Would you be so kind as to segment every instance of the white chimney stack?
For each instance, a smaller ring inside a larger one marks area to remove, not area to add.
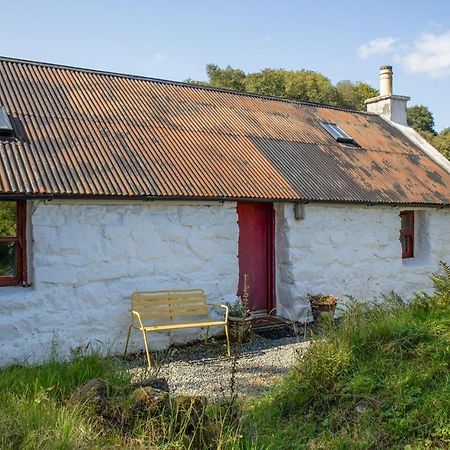
[[[392,66],[382,66],[380,69],[380,96],[391,95],[392,95],[393,91],[392,86],[393,88],[393,81],[392,74],[393,76]]]
[[[382,66],[380,69],[380,96],[368,99],[364,102],[367,106],[367,111],[376,113],[384,117],[389,120],[407,126],[407,118],[406,105],[410,98],[406,96],[393,95],[393,73],[392,66]]]

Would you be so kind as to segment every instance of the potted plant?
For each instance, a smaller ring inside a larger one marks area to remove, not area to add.
[[[336,297],[329,295],[316,295],[308,294],[307,298],[310,304],[313,317],[315,323],[318,324],[323,320],[324,316],[328,316],[333,319],[337,303]]]
[[[252,325],[251,321],[250,312],[248,309],[247,302],[240,297],[237,297],[235,302],[231,304],[228,304],[229,309],[228,326],[231,341],[234,342],[243,343],[248,342],[250,338]]]

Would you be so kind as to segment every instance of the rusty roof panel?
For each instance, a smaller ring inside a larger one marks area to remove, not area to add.
[[[341,201],[379,203],[405,203],[450,204],[450,175],[396,129],[376,115],[305,103],[245,94],[178,83],[4,58],[0,58],[0,104],[4,105],[13,120],[17,138],[0,140],[0,194],[32,195],[191,198],[238,198],[270,200]],[[340,145],[319,125],[321,120],[335,122],[362,147],[357,149]]]
[[[412,163],[405,166],[404,159],[410,155],[398,154],[398,158],[392,158],[391,155],[380,151],[334,145],[307,144],[254,137],[253,142],[298,192],[302,198],[319,201],[339,201],[373,203],[409,203],[413,204],[446,203],[448,188],[445,180],[449,178],[447,172],[431,160],[421,154]]]

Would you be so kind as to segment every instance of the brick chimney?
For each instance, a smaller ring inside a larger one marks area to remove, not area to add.
[[[393,73],[392,66],[382,66],[380,69],[380,96],[365,100],[365,103],[369,112],[373,112],[382,116],[389,120],[407,126],[407,119],[406,106],[411,97],[396,95],[393,94]]]

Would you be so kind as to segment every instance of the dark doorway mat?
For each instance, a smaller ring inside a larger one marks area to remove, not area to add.
[[[273,340],[297,336],[293,325],[289,323],[283,322],[277,323],[270,322],[266,323],[259,323],[251,329],[256,334],[265,338],[271,339]]]

